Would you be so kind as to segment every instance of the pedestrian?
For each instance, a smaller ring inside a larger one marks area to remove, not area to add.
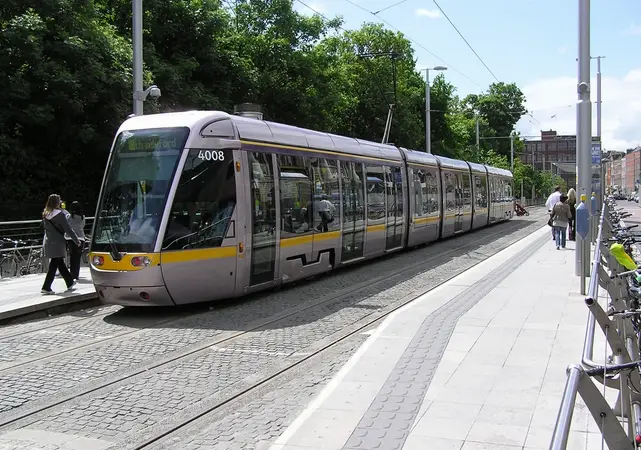
[[[69,234],[74,243],[79,246],[80,242],[77,235],[71,227],[61,207],[61,203],[60,196],[56,194],[51,194],[48,199],[42,214],[45,233],[43,244],[44,256],[50,260],[49,266],[41,292],[46,295],[55,294],[51,288],[57,271],[59,270],[67,285],[67,291],[73,290],[76,282],[65,265],[64,260],[66,254],[65,233]]]
[[[559,201],[561,194],[560,190],[561,190],[560,186],[556,185],[554,189],[553,193],[549,196],[545,204],[550,215],[550,219],[548,223],[552,222],[552,214],[555,204]],[[554,228],[552,228],[552,238],[554,241],[555,237]]]
[[[566,232],[571,215],[570,206],[566,203],[568,199],[568,195],[562,194],[558,202],[553,206],[553,228],[555,235],[555,241],[557,250],[566,247]]]
[[[570,207],[571,217],[569,221],[568,232],[568,241],[575,241],[576,237],[575,238],[576,232],[575,226],[576,208],[576,204],[577,200],[575,188],[571,188],[568,192],[568,199],[567,203]]]
[[[71,203],[70,214],[67,219],[71,227],[76,234],[81,243],[80,247],[75,244],[67,232],[65,234],[70,252],[70,260],[69,269],[74,280],[79,280],[80,261],[82,252],[86,238],[84,233],[85,221],[85,217],[81,206],[79,202],[75,201]]]

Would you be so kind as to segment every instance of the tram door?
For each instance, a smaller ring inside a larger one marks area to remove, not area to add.
[[[462,231],[463,227],[463,207],[464,203],[463,194],[463,174],[459,173],[455,173],[455,183],[456,213],[454,228],[454,233]]]
[[[275,277],[276,255],[276,200],[272,154],[256,152],[248,153],[250,166],[251,202],[252,214],[251,212],[252,241],[249,286],[253,286],[273,281]]]
[[[340,261],[347,261],[362,257],[364,248],[365,220],[364,187],[364,176],[363,165],[360,163],[346,162],[340,161],[342,184],[343,222],[342,255]]]

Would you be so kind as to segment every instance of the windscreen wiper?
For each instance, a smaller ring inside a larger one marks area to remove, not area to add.
[[[111,230],[109,227],[105,227],[105,231],[107,232],[107,236],[110,247],[110,254],[112,258],[115,262],[117,262],[121,260],[123,255],[120,252],[114,240],[112,235]],[[105,215],[101,214],[102,218],[106,220],[106,213]]]

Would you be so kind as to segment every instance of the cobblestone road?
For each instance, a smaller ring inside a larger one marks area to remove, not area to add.
[[[149,437],[178,423],[192,409],[234,389],[237,384],[275,370],[287,360],[307,351],[320,340],[399,301],[403,296],[433,287],[540,227],[542,215],[534,213],[529,217],[371,263],[332,274],[276,293],[258,295],[246,300],[216,306],[213,310],[113,339],[16,368],[0,371],[0,414],[0,420],[7,420],[35,401],[35,407],[51,398],[60,398],[126,375],[130,371],[165,362],[191,351],[195,353],[47,410],[0,432],[27,425],[30,430],[48,430],[116,442],[115,448]],[[357,347],[363,339],[350,339],[315,368],[252,400],[240,411],[194,423],[202,432],[188,432],[188,440],[175,448],[253,448],[274,438],[307,402],[316,390]],[[126,321],[116,319],[118,314],[55,326],[62,335],[85,335],[88,342],[115,333],[127,326]],[[9,338],[18,349],[0,361],[21,360],[30,355],[43,355],[57,348],[49,343],[50,334],[33,330],[21,343],[18,338]],[[324,299],[328,301],[230,341],[202,350],[209,342],[244,329],[253,322]],[[446,253],[465,244],[472,244],[461,251]],[[487,243],[481,240],[492,234],[498,235]],[[64,345],[66,337],[58,337],[58,346]],[[179,445],[167,440],[163,445]],[[0,435],[0,448],[6,443]]]

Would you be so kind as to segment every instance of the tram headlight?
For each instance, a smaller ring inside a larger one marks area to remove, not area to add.
[[[136,256],[131,259],[131,264],[135,267],[146,267],[150,265],[151,261],[149,257],[145,256],[139,257],[141,256]]]
[[[93,255],[92,261],[93,265],[97,267],[102,266],[104,263],[104,257],[99,255],[95,255],[94,257]]]

